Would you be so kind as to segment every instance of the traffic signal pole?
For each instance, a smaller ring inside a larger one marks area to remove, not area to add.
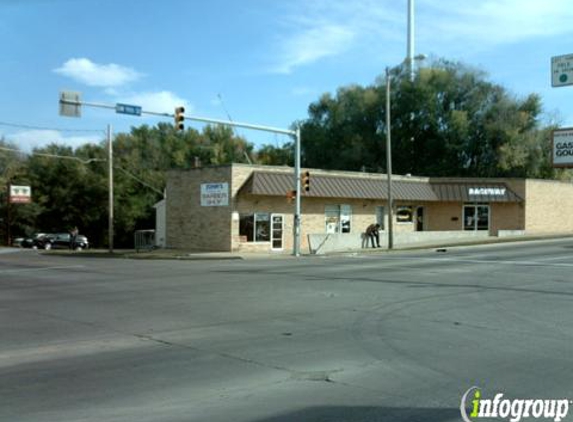
[[[295,188],[297,193],[296,197],[293,227],[293,256],[300,256],[301,244],[301,139],[300,127],[294,130],[283,129],[267,126],[201,117],[197,116],[184,116],[184,119],[194,121],[211,124],[216,124],[242,128],[287,135],[295,138],[295,163],[294,176]],[[145,111],[136,106],[122,105],[122,111],[119,110],[120,104],[113,105],[72,100],[62,94],[60,97],[60,105],[76,106],[77,107],[86,106],[100,108],[111,109],[124,114],[140,115],[142,114],[175,119],[176,114]],[[110,165],[110,205],[109,218],[110,252],[113,248],[113,183],[111,126],[108,126],[109,157]],[[74,116],[79,117],[79,114]]]

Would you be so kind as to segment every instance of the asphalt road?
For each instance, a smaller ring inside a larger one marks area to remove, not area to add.
[[[0,421],[125,421],[152,422],[207,421],[211,422],[362,421],[460,421],[460,398],[471,386],[480,386],[483,398],[502,393],[509,398],[573,398],[573,240],[557,241],[452,249],[442,253],[434,251],[382,253],[378,255],[221,261],[149,261],[40,255],[30,250],[0,254]]]

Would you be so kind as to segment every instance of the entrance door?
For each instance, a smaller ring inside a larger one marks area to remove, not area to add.
[[[273,250],[283,250],[283,243],[284,219],[282,214],[271,214],[271,244]]]
[[[416,216],[417,214],[416,221],[416,231],[423,231],[424,229],[424,207],[418,207],[416,211]]]
[[[490,209],[488,205],[465,205],[463,209],[463,216],[464,230],[489,230],[490,214]]]

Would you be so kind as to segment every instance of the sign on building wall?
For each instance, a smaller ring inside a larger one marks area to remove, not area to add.
[[[10,185],[10,203],[31,203],[31,186],[24,186]]]
[[[561,129],[553,131],[553,137],[552,135],[553,142],[552,153],[553,167],[569,168],[573,167],[573,128],[568,128],[566,129]]]
[[[498,187],[469,187],[468,192],[469,196],[505,196],[506,192],[506,188]]]
[[[229,188],[228,183],[207,183],[205,184],[201,184],[201,206],[229,206]]]

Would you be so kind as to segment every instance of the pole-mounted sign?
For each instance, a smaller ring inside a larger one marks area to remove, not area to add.
[[[60,100],[59,104],[60,106],[59,113],[61,116],[74,117],[81,117],[81,93],[77,92],[69,91],[61,91],[60,94]]]
[[[142,112],[142,108],[141,106],[131,105],[127,104],[117,103],[115,109],[117,114],[124,114],[137,116],[141,116]]]
[[[10,189],[9,200],[10,203],[31,203],[31,186],[26,186],[10,185]]]
[[[565,128],[552,131],[552,162],[554,168],[573,168],[573,128]]]
[[[551,69],[552,87],[560,87],[564,86],[573,85],[573,54],[568,54],[570,55],[565,55],[552,57],[551,62]]]

